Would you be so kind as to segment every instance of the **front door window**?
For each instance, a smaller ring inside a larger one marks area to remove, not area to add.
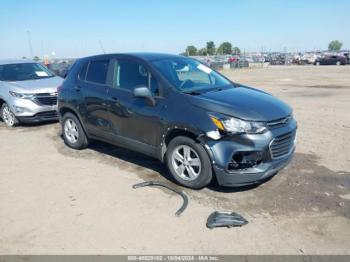
[[[131,91],[138,86],[144,86],[148,87],[155,96],[158,96],[159,92],[158,84],[156,80],[148,70],[144,66],[137,62],[131,60],[123,59],[118,61],[115,67],[114,77],[114,81],[113,86],[117,88],[125,89]]]

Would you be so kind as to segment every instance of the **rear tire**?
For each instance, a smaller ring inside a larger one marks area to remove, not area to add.
[[[85,148],[88,146],[89,142],[84,130],[79,120],[74,114],[70,113],[66,113],[63,117],[61,122],[62,124],[62,132],[65,144],[74,149],[80,150]]]
[[[6,125],[6,126],[11,127],[12,127],[16,126],[19,122],[18,120],[11,110],[7,103],[3,103],[2,107],[1,105],[0,114],[2,119]]]
[[[212,180],[212,168],[211,161],[206,151],[203,146],[192,139],[188,137],[182,136],[176,137],[169,143],[166,154],[166,162],[169,170],[174,179],[180,184],[186,187],[195,189],[199,189],[204,187],[208,185]]]

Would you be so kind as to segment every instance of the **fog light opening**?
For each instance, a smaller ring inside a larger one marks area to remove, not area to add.
[[[263,153],[259,151],[250,151],[246,152],[242,151],[244,152],[237,152],[233,155],[232,160],[228,165],[228,170],[240,170],[245,169],[252,168],[258,165],[262,162],[262,159]]]
[[[17,113],[22,113],[26,111],[26,108],[17,106],[14,106],[16,114]]]

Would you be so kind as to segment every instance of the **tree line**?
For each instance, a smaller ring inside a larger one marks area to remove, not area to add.
[[[183,55],[192,56],[196,56],[217,55],[215,54],[222,55],[231,55],[229,54],[239,55],[241,52],[239,48],[237,47],[233,47],[231,43],[229,42],[224,42],[220,44],[218,48],[216,48],[215,44],[213,41],[209,41],[206,43],[206,47],[200,48],[198,49],[196,46],[192,45],[187,46],[186,50],[183,54]],[[334,40],[330,42],[328,46],[328,50],[331,51],[336,52],[340,50],[342,46],[341,42],[337,40]]]
[[[239,55],[241,52],[239,48],[237,47],[233,47],[231,43],[229,42],[224,42],[220,44],[218,48],[216,48],[215,43],[212,41],[208,41],[205,47],[201,48],[198,49],[196,46],[192,45],[187,46],[186,51],[182,54],[189,56],[193,56],[200,55],[198,56],[214,55],[218,54],[219,55],[228,55],[232,54]]]
[[[331,51],[335,52],[339,51],[342,47],[343,44],[341,44],[343,43],[337,40],[334,40],[330,42],[328,46],[328,50]]]

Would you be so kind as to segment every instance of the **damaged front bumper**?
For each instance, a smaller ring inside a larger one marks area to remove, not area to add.
[[[214,164],[213,168],[217,178],[218,183],[223,186],[227,186],[236,187],[249,185],[258,184],[271,177],[286,166],[290,162],[293,157],[294,150],[285,157],[280,159],[260,164],[255,167],[241,170],[237,171],[232,171],[228,172],[227,170],[223,169],[218,166]]]
[[[216,140],[210,139],[205,142],[205,146],[211,158],[214,171],[219,185],[233,187],[257,184],[262,182],[275,174],[289,163],[293,157],[295,149],[296,131],[297,125],[294,119],[284,126],[279,128],[269,130],[262,134],[225,135]]]

